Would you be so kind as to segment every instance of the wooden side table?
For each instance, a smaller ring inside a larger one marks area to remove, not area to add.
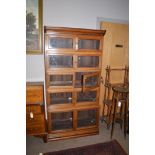
[[[127,122],[128,106],[129,97],[128,93],[129,95],[129,91],[128,87],[118,86],[114,86],[116,87],[112,87],[113,93],[112,103],[113,109],[112,107],[113,111],[113,115],[112,113],[112,109],[110,112],[110,118],[112,115],[112,122],[111,137],[112,139],[114,129],[115,121],[117,117],[116,118],[117,107],[121,107],[121,109],[120,116],[117,118],[123,121],[124,125],[124,135],[126,138],[127,128]]]

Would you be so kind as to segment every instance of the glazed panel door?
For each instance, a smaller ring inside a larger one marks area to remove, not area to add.
[[[83,51],[87,51],[94,52],[92,51],[97,52],[101,52],[102,46],[102,44],[101,37],[96,37],[98,36],[94,37],[96,36],[91,37],[93,36],[78,36],[78,50],[81,51],[79,50]]]

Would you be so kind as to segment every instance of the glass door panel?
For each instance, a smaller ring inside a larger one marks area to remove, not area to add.
[[[92,72],[76,72],[75,75],[75,87],[82,87],[83,80],[83,76],[86,74],[90,74]]]
[[[70,92],[62,92],[58,93],[51,93],[50,96],[50,103],[51,105],[62,104],[71,104],[72,102],[72,93]]]
[[[93,126],[97,124],[96,119],[97,121],[97,110],[95,109],[91,110],[86,110],[78,111],[78,125],[77,123],[78,128],[81,127]]]
[[[78,67],[99,67],[99,56],[78,56]]]
[[[99,73],[93,73],[89,74],[83,75],[83,83],[82,81],[83,85],[83,91],[87,91],[92,89],[95,88],[99,87],[99,80],[100,78]]]
[[[70,49],[73,48],[73,39],[72,38],[68,38],[56,37],[51,37],[49,40],[49,48],[54,48],[52,49],[57,48],[66,48]]]
[[[95,50],[99,50],[100,48],[100,40],[88,39],[79,39],[78,44],[78,48],[81,49],[86,49]]]
[[[89,91],[87,92],[77,92],[77,103],[82,102],[96,102],[97,95],[97,91]]]
[[[49,58],[49,67],[54,68],[72,68],[73,66],[73,57],[72,56],[68,56],[67,54],[67,56],[63,55],[50,55]]]
[[[58,113],[51,113],[51,122],[52,130],[57,130],[72,129],[73,127],[73,112],[62,112]]]
[[[73,75],[50,75],[50,86],[72,86],[73,84]]]
[[[97,72],[76,72],[75,75],[75,87],[83,87],[83,83],[85,86],[86,87],[93,87],[98,86],[99,78],[99,73]]]

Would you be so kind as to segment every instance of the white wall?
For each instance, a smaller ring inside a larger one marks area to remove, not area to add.
[[[128,22],[129,18],[129,0],[43,0],[43,25],[50,26],[71,27],[83,28],[87,28],[94,29],[99,28],[99,21],[104,20],[106,20],[118,22]],[[26,77],[27,81],[37,81],[44,80],[44,59],[43,55],[27,55],[26,62]]]
[[[44,0],[44,24],[46,25],[59,26],[74,27],[89,28],[96,29],[96,23],[97,17],[112,18],[117,19],[128,20],[128,15],[129,11],[128,4],[129,0]]]
[[[28,81],[35,82],[40,81],[44,81],[45,74],[44,73],[44,56],[42,55],[27,55],[26,58],[26,80]]]

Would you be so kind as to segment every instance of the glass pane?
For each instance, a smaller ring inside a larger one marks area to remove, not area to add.
[[[93,49],[94,50],[99,49],[100,45],[100,40],[86,39],[80,39],[78,43],[78,48],[81,49]]]
[[[71,56],[66,56],[58,55],[60,56],[56,55],[53,55],[49,56],[49,66],[53,68],[71,68],[73,65],[73,57]]]
[[[72,103],[72,93],[68,92],[64,92],[60,93],[54,93],[50,94],[50,104],[67,104]]]
[[[91,76],[86,79],[85,82],[85,87],[93,87],[98,85],[99,79],[99,75],[94,75],[96,76]]]
[[[50,75],[50,86],[72,86],[73,80],[73,75]]]
[[[64,38],[56,37],[52,37],[51,39],[50,37],[49,48],[73,48],[73,39],[71,38]]]
[[[99,56],[79,56],[78,59],[78,67],[99,67]]]
[[[82,83],[83,75],[88,74],[90,74],[90,72],[78,72],[76,73],[75,74],[75,81],[76,79],[75,83],[75,87],[81,87],[82,85]]]
[[[82,110],[84,111],[79,111],[78,114],[78,127],[82,127],[96,125],[96,110]]]
[[[96,101],[96,97],[97,93],[96,91],[91,91],[89,92],[78,92],[77,95],[77,102],[95,102]]]
[[[83,82],[82,79],[83,81],[83,75],[91,74],[92,73],[93,75],[93,72],[78,72],[76,73],[75,74],[75,81],[76,79],[75,83],[75,87],[81,87]],[[88,87],[93,87],[98,85],[99,77],[98,73],[97,75],[88,77],[86,80],[85,86]]]
[[[59,113],[53,113],[51,114],[52,124],[52,130],[59,130],[68,129],[72,129],[73,127],[73,112],[63,112]]]

